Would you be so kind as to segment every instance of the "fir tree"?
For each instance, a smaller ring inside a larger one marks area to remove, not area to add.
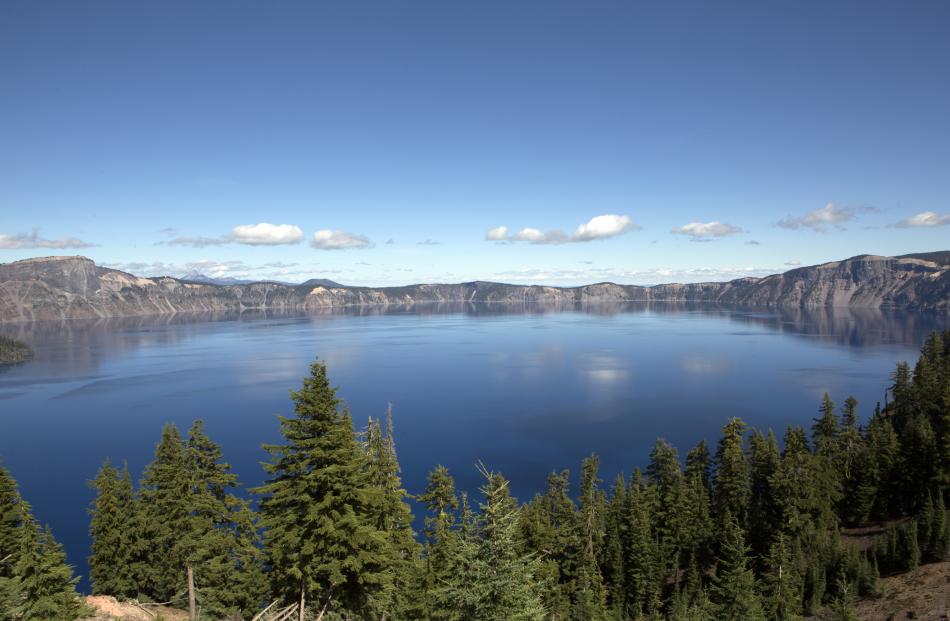
[[[724,519],[725,529],[711,595],[716,619],[723,621],[764,621],[765,617],[758,597],[755,577],[749,565],[748,558],[749,551],[745,544],[741,526],[735,518],[727,514]]]
[[[29,504],[24,501],[20,494],[15,480],[7,469],[0,465],[0,619],[11,617],[13,608],[19,601],[20,597],[16,576],[16,567],[30,537],[30,529],[34,528],[31,519],[31,510]]]
[[[107,458],[90,485],[97,492],[89,512],[91,517],[90,532],[92,553],[88,560],[93,594],[113,595],[118,598],[131,598],[137,594],[132,567],[129,542],[130,532],[133,526],[133,489],[127,467],[121,473]]]
[[[605,511],[605,501],[603,493],[599,488],[600,480],[598,476],[599,459],[593,455],[583,461],[579,517],[581,522],[579,530],[581,536],[580,547],[580,558],[574,598],[572,617],[577,620],[606,621],[607,617],[606,593],[598,562],[603,546]]]
[[[410,593],[412,582],[416,575],[415,565],[418,554],[418,546],[412,531],[412,512],[406,501],[407,494],[402,485],[398,460],[395,447],[391,406],[388,406],[386,420],[386,428],[384,433],[379,420],[370,419],[366,434],[367,471],[370,483],[379,492],[375,509],[375,528],[389,534],[389,568],[393,582],[393,592],[378,598],[373,607],[385,616],[405,616],[414,605]]]
[[[237,478],[223,458],[221,448],[205,434],[203,421],[196,420],[189,431],[185,454],[185,462],[189,477],[185,507],[186,517],[174,553],[184,564],[190,609],[196,612],[198,606],[212,616],[224,616],[239,612],[250,613],[257,607],[263,597],[263,580],[260,555],[257,549],[256,527],[247,503],[232,492],[238,485]]]
[[[721,527],[726,527],[725,519],[728,514],[744,528],[748,511],[750,491],[750,468],[744,449],[745,423],[737,418],[732,418],[723,429],[715,460],[715,503],[716,513]]]
[[[16,571],[17,590],[20,600],[13,608],[14,618],[20,621],[74,621],[83,609],[75,589],[78,579],[73,576],[72,568],[66,564],[66,558],[62,548],[55,540],[48,527],[41,529],[28,528],[27,532],[31,533],[17,564]]]
[[[768,619],[775,621],[797,621],[801,619],[802,583],[794,548],[785,534],[779,530],[776,534],[765,561],[766,571],[764,578],[764,608]]]
[[[137,548],[130,551],[137,557],[133,567],[139,591],[157,601],[178,601],[179,594],[183,593],[186,585],[185,564],[179,543],[182,535],[188,531],[188,510],[187,501],[190,489],[190,476],[186,449],[176,425],[166,424],[163,429],[161,438],[156,447],[154,460],[146,467],[140,486],[137,509],[139,513],[134,519],[137,526],[136,539]]]
[[[519,554],[516,539],[519,515],[516,504],[509,494],[507,481],[499,474],[489,472],[482,468],[487,483],[481,489],[484,499],[481,505],[481,510],[474,527],[463,532],[457,566],[461,579],[449,593],[449,600],[460,619],[467,621],[497,621],[502,619],[514,621],[539,621],[544,618],[544,610],[537,592],[534,577],[537,559]]]
[[[299,603],[299,619],[304,620],[308,603],[312,601],[316,610],[331,610],[352,615],[373,612],[378,602],[387,600],[392,588],[390,537],[377,524],[381,493],[372,485],[366,472],[366,457],[357,443],[350,417],[329,382],[325,364],[315,361],[301,389],[291,395],[295,405],[296,417],[280,417],[280,427],[287,444],[265,446],[271,461],[263,465],[270,479],[255,491],[262,496],[260,510],[273,593],[286,601]]]
[[[456,535],[452,529],[455,522],[455,513],[459,507],[454,481],[447,468],[439,464],[429,475],[425,492],[415,498],[427,508],[424,533],[426,539],[425,556],[425,571],[422,588],[423,610],[423,617],[429,619],[449,619],[453,613],[450,609],[445,597],[446,588],[455,578],[452,572],[453,557],[457,550]]]

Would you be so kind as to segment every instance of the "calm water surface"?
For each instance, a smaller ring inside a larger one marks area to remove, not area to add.
[[[465,307],[373,310],[365,314],[217,319],[183,317],[0,326],[0,332],[33,344],[36,361],[0,371],[0,459],[12,471],[40,521],[50,523],[80,573],[86,573],[89,480],[107,455],[116,464],[126,460],[136,478],[151,455],[163,422],[175,422],[184,430],[199,417],[247,486],[262,482],[260,443],[280,441],[276,415],[292,413],[288,390],[297,387],[315,356],[325,360],[357,423],[383,414],[389,401],[393,403],[397,445],[407,490],[420,492],[428,470],[440,463],[450,467],[460,488],[476,490],[476,460],[505,473],[522,500],[541,488],[549,471],[569,467],[576,473],[581,458],[596,451],[601,457],[604,480],[643,464],[655,437],[664,436],[684,453],[701,438],[714,443],[726,418],[738,415],[754,426],[782,431],[788,422],[809,425],[825,390],[839,403],[854,394],[865,417],[882,397],[895,362],[914,359],[928,330],[947,328],[947,317],[876,311],[758,311],[704,307],[631,305],[572,312]]]

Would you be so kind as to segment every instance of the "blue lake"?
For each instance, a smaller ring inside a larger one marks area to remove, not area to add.
[[[604,480],[643,464],[656,437],[665,437],[684,453],[702,438],[714,445],[726,419],[737,415],[756,428],[774,428],[780,436],[787,423],[810,425],[825,390],[839,403],[854,394],[864,418],[883,397],[895,362],[914,359],[927,331],[948,327],[948,317],[863,310],[771,311],[676,305],[626,305],[571,312],[473,306],[372,309],[314,316],[173,317],[0,326],[1,333],[33,344],[35,361],[0,370],[0,458],[18,480],[39,521],[50,524],[80,573],[86,574],[88,507],[92,494],[86,484],[107,455],[116,463],[127,461],[136,479],[151,456],[163,423],[176,422],[183,430],[200,417],[246,486],[262,482],[260,443],[280,441],[276,415],[292,413],[289,390],[297,387],[315,356],[325,360],[358,425],[383,414],[389,402],[393,404],[397,445],[407,490],[421,492],[428,470],[440,463],[450,467],[460,488],[476,491],[478,460],[510,477],[515,494],[524,500],[542,487],[548,472],[568,468],[576,473],[581,459],[592,452],[600,454]]]

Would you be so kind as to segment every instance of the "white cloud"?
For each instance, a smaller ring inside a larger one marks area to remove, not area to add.
[[[73,237],[64,237],[57,239],[40,238],[38,230],[34,229],[31,233],[22,233],[11,235],[0,234],[0,249],[56,249],[79,248],[86,248],[95,246],[95,245]]]
[[[871,207],[840,207],[830,202],[824,207],[813,211],[801,217],[789,217],[778,222],[776,226],[794,230],[805,228],[818,232],[825,232],[829,226],[842,229],[842,223],[856,219],[858,213],[865,212],[873,212],[878,210]]]
[[[526,227],[513,234],[509,234],[509,229],[505,226],[500,226],[487,231],[485,238],[490,241],[522,241],[534,244],[555,244],[583,242],[610,238],[638,228],[627,215],[604,214],[593,218],[587,222],[578,226],[573,235],[569,236],[558,230],[546,231],[536,228]]]
[[[311,242],[311,246],[316,249],[329,250],[337,250],[359,248],[365,248],[371,245],[367,237],[342,231],[323,229],[315,232]]]
[[[705,223],[694,221],[680,227],[676,227],[671,230],[671,234],[688,235],[691,241],[707,241],[713,238],[718,238],[743,232],[741,228],[736,226],[715,221]]]
[[[761,243],[755,240],[749,240],[743,243],[745,243],[745,245],[761,245]]]
[[[605,239],[619,235],[631,228],[636,228],[630,218],[625,215],[618,215],[608,214],[594,217],[585,224],[580,225],[572,237],[572,241],[589,241],[599,239]]]
[[[417,245],[424,245],[431,246],[440,245],[440,241],[429,238],[427,238],[427,239],[417,242]]]
[[[491,241],[503,241],[507,239],[508,228],[505,226],[498,226],[500,227],[493,228],[486,232],[485,239]]]
[[[298,226],[287,224],[276,225],[264,222],[259,224],[235,226],[228,238],[240,244],[251,245],[286,245],[299,243],[303,238],[303,232]]]
[[[791,260],[790,261],[786,261],[784,264],[785,266],[796,267],[801,265],[801,261]]]
[[[941,215],[930,211],[926,211],[917,214],[909,218],[900,221],[893,226],[901,228],[936,227],[950,225],[950,214],[945,214]]]

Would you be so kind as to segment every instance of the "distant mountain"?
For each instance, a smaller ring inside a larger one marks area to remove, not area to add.
[[[0,322],[74,318],[118,317],[187,312],[238,312],[249,309],[312,312],[329,308],[430,303],[541,304],[555,309],[623,302],[704,302],[749,306],[846,306],[870,308],[893,307],[950,311],[950,251],[891,257],[864,255],[759,278],[743,278],[726,282],[657,285],[649,287],[603,283],[574,287],[527,286],[477,281],[458,284],[425,284],[378,288],[345,286],[318,278],[299,285],[262,282],[235,284],[206,283],[169,277],[145,278],[97,265],[86,257],[45,257],[0,264]]]
[[[318,286],[326,287],[331,288],[345,288],[345,285],[340,284],[334,281],[327,279],[310,279],[299,285],[296,286],[301,287],[308,287],[312,288]]]
[[[193,272],[182,276],[180,280],[190,282],[223,286],[244,285],[260,282],[280,284],[288,286],[296,286],[296,284],[284,281],[268,280],[241,279],[230,277],[211,277],[197,272]],[[324,281],[328,283],[333,281]]]

